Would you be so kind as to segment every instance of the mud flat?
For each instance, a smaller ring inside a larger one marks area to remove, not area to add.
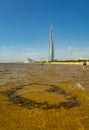
[[[88,130],[89,128],[89,66],[87,66],[87,70],[85,74],[82,71],[82,67],[79,65],[57,64],[44,64],[43,66],[39,64],[0,64],[0,130]]]

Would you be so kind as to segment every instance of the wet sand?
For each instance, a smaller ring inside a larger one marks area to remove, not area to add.
[[[37,64],[0,64],[0,130],[88,130],[89,128],[89,66],[87,66],[87,70],[84,74],[82,71],[82,67],[81,65],[65,64],[43,64],[45,65]]]

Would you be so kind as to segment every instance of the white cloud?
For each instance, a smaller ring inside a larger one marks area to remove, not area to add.
[[[31,48],[26,48],[27,52],[28,51],[34,50]]]
[[[66,49],[71,50],[77,50],[79,48],[74,48],[70,46]]]
[[[79,48],[74,48],[74,50],[77,50]]]
[[[3,56],[7,56],[12,55],[12,52],[11,52],[3,51],[5,52],[0,52],[0,55]]]
[[[89,48],[87,47],[85,48],[83,49],[85,50],[89,50]]]
[[[72,47],[69,47],[66,49],[71,50],[72,50]]]
[[[34,56],[39,55],[47,54],[47,52],[33,52],[29,53],[24,54],[30,56],[31,54],[31,56],[34,55]]]
[[[5,49],[11,49],[16,47],[10,46],[3,46],[0,48]]]
[[[55,50],[56,54],[57,53],[65,52],[65,50]]]
[[[9,47],[6,46],[2,46],[1,48],[5,49]]]

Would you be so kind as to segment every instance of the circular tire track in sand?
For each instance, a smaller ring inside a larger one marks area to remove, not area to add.
[[[16,86],[10,89],[11,90],[0,91],[0,93],[1,93],[7,96],[9,100],[10,101],[11,101],[16,104],[20,105],[22,107],[30,109],[36,108],[45,109],[43,110],[53,109],[57,109],[61,107],[62,106],[65,108],[69,108],[73,107],[78,106],[81,104],[77,99],[77,96],[74,97],[72,94],[68,93],[57,86],[56,85],[48,84],[38,84],[32,83],[34,84],[28,84]],[[31,86],[32,85],[39,85],[50,86],[51,88],[44,91],[47,91],[49,93],[53,92],[54,93],[61,94],[67,97],[67,96],[71,96],[72,97],[64,101],[59,102],[55,104],[50,104],[47,102],[39,103],[41,102],[34,101],[32,100],[17,94],[16,91],[17,91],[27,86]]]

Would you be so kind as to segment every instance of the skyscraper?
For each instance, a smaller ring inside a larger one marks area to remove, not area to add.
[[[53,61],[54,59],[54,47],[53,38],[53,34],[52,25],[50,28],[50,34],[49,47],[49,61]]]

